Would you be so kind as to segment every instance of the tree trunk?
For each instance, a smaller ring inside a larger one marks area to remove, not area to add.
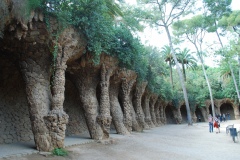
[[[188,120],[188,124],[191,125],[192,125],[192,120],[191,113],[190,109],[189,104],[187,93],[185,85],[183,78],[183,76],[179,66],[175,52],[172,43],[173,45],[170,34],[168,27],[169,26],[165,26],[165,29],[168,37],[169,43],[169,47],[170,45],[172,53],[175,63],[176,63],[176,67],[178,72],[179,77],[183,92],[185,101],[186,108]]]
[[[186,73],[184,63],[182,63],[183,72],[184,78],[185,83],[186,81]]]
[[[228,62],[231,72],[234,83],[237,94],[238,98],[238,102],[240,102],[240,96],[237,84],[233,70],[231,64]]]
[[[208,87],[210,95],[212,109],[212,113],[213,115],[211,116],[215,117],[215,113],[214,102],[213,98],[212,93],[210,82],[209,83],[208,77],[206,73],[205,66],[204,68],[204,63],[202,58],[200,54],[199,57],[202,67],[202,71],[203,69],[204,74]]]
[[[238,72],[239,76],[238,74],[239,78],[239,82],[238,86],[240,86],[240,54],[238,54]]]
[[[172,88],[174,88],[173,79],[172,69],[172,65],[171,58],[169,62],[170,72],[170,79],[172,86]]]
[[[228,61],[228,64],[230,68],[232,76],[234,83],[238,98],[238,103],[240,103],[240,96],[238,87],[236,81],[235,76],[231,65]],[[220,36],[217,30],[216,29],[216,33],[219,41],[222,48],[223,50],[223,44],[221,40]],[[217,25],[215,21],[215,27]],[[239,58],[238,59],[239,61]]]
[[[159,111],[155,110],[155,105],[157,101],[158,97],[157,95],[152,95],[150,101],[150,109],[151,119],[154,125],[154,126],[158,126],[156,118],[156,112],[157,112]]]
[[[133,99],[133,105],[137,116],[137,120],[142,130],[143,129],[149,129],[149,127],[147,123],[145,122],[145,118],[142,107],[142,97],[146,87],[147,83],[140,83],[142,84],[137,83],[135,90],[134,96]]]
[[[145,92],[143,96],[142,106],[144,113],[145,117],[145,121],[148,125],[149,126],[152,128],[155,127],[151,119],[150,108],[149,106],[151,95],[149,91],[145,89]]]
[[[119,70],[115,72],[115,73],[112,78],[111,76],[110,91],[110,96],[111,112],[113,123],[118,134],[122,134],[124,135],[129,134],[129,132],[125,126],[124,123],[123,110],[125,109],[122,109],[118,98],[121,86],[121,79],[123,76],[121,71]]]

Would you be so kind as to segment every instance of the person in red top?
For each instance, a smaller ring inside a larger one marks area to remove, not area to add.
[[[216,133],[220,133],[220,123],[217,117],[215,117],[214,120],[214,126],[213,124],[214,128],[216,128]]]

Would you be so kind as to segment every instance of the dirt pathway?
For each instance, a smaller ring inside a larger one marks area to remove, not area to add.
[[[25,160],[66,160],[68,159],[77,160],[145,160],[193,160],[204,160],[208,159],[213,160],[229,160],[240,159],[240,142],[234,143],[229,135],[226,135],[225,130],[226,126],[234,123],[238,131],[240,128],[240,120],[223,122],[221,125],[221,134],[209,133],[208,128],[208,123],[197,123],[192,126],[187,126],[186,124],[178,125],[167,125],[147,130],[142,133],[134,133],[127,136],[123,136],[115,134],[111,135],[113,138],[113,144],[91,143],[68,148],[66,149],[70,151],[69,157],[55,157],[49,156],[47,157],[37,154],[21,157],[10,158],[12,159]]]

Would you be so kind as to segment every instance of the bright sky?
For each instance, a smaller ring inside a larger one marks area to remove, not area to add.
[[[160,32],[155,30],[151,28],[146,28],[143,33],[140,34],[140,36],[143,44],[144,43],[146,45],[156,46],[156,47],[160,48],[165,45],[168,45],[168,41],[167,36],[165,32]],[[217,64],[218,63],[213,61],[216,60],[216,57],[209,57],[205,59],[205,63],[210,66],[216,66]],[[240,10],[240,0],[232,0],[232,10]],[[206,40],[209,42],[217,41],[215,33],[214,35],[209,35],[205,37],[205,42]],[[192,50],[193,51],[195,51],[195,49],[192,44],[187,43],[183,43],[181,46],[184,48],[186,47]],[[128,3],[132,5],[136,4],[136,0],[124,0]],[[226,39],[225,41],[227,41]]]

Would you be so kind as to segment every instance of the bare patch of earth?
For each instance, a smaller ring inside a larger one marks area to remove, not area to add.
[[[236,143],[234,143],[230,135],[225,133],[225,129],[227,125],[234,124],[239,132],[240,126],[240,120],[235,120],[233,121],[223,122],[221,125],[221,133],[216,134],[215,132],[209,134],[208,127],[208,123],[205,122],[201,123],[196,123],[192,126],[187,126],[186,124],[176,125],[167,125],[151,129],[152,130],[146,130],[142,133],[137,133],[135,132],[130,135],[125,136],[114,134],[112,134],[109,143],[101,143],[95,142],[67,148],[69,155],[65,157],[61,157],[49,155],[32,154],[27,156],[6,158],[4,159],[19,160],[114,160],[177,160],[204,160],[208,159],[215,160],[223,160],[240,159],[240,143],[238,139]]]

